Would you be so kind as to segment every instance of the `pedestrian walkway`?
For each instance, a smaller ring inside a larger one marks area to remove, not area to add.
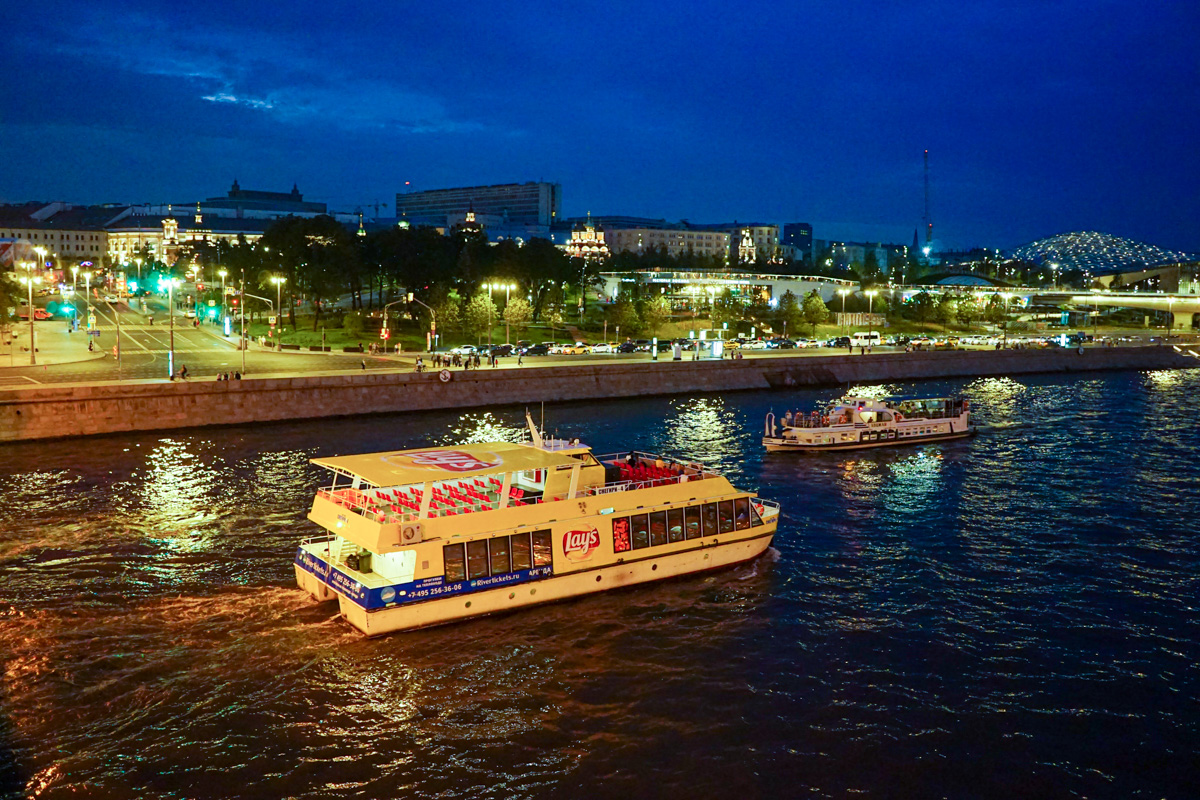
[[[46,320],[33,323],[36,348],[33,363],[39,366],[80,362],[103,358],[105,353],[98,347],[89,352],[88,347],[89,336],[82,330],[69,333],[61,320]],[[9,328],[16,336],[10,345],[0,345],[0,370],[10,367],[28,367],[31,363],[29,348],[29,323],[22,323]]]

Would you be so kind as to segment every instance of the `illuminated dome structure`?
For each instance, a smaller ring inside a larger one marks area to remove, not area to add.
[[[1096,231],[1081,231],[1061,234],[1023,245],[1012,252],[1012,258],[1041,265],[1052,265],[1060,273],[1076,270],[1094,276],[1145,269],[1158,266],[1196,261],[1200,256],[1180,251],[1174,251]]]

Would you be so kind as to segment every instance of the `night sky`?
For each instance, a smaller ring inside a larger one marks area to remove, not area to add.
[[[177,202],[224,194],[236,176],[243,188],[289,191],[295,182],[308,198],[342,211],[393,202],[406,180],[419,189],[539,180],[562,183],[565,215],[626,214],[693,221],[809,221],[818,237],[910,243],[923,214],[922,151],[930,150],[934,235],[946,247],[1011,247],[1055,233],[1091,228],[1175,249],[1200,251],[1200,47],[1200,3],[1185,2],[825,2],[738,5],[727,3],[342,3],[298,0],[290,3],[4,3],[0,15],[5,37],[0,52],[0,202],[56,198],[73,202]]]

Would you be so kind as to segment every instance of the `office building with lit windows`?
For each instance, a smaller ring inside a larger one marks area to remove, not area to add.
[[[539,226],[548,230],[561,214],[561,185],[547,182],[530,182],[521,184],[509,184],[467,187],[400,193],[396,194],[395,215],[398,219],[431,220],[443,220],[454,217],[461,217],[471,210],[480,215],[505,219],[510,223]]]

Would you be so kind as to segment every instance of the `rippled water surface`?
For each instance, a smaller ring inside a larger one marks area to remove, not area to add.
[[[704,460],[785,507],[779,533],[768,556],[740,568],[419,632],[366,641],[295,587],[291,563],[297,539],[318,532],[304,518],[321,476],[310,457],[519,436],[522,409],[403,415],[8,446],[0,455],[0,795],[54,798],[665,797],[1200,797],[1200,625],[1200,371],[859,387],[925,395],[963,391],[970,397],[981,434],[970,441],[867,453],[765,455],[758,444],[764,414],[830,399],[829,390],[692,396],[547,406],[547,425],[605,452],[632,447]]]

